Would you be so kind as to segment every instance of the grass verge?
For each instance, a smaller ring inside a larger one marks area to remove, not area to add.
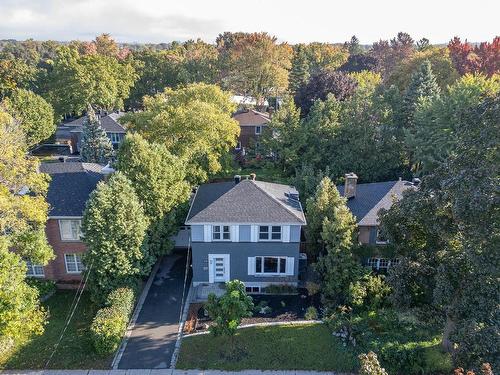
[[[75,291],[65,291],[59,290],[43,304],[49,314],[48,321],[43,334],[34,337],[26,343],[17,347],[7,358],[0,358],[0,369],[43,369],[59,338],[67,317],[69,309],[75,295]],[[94,369],[109,368],[112,358],[108,357],[103,358],[95,354],[90,337],[89,327],[96,312],[96,307],[91,303],[88,293],[83,293],[80,302],[60,344],[57,351],[48,367],[52,369]]]
[[[356,353],[344,347],[340,341],[333,337],[325,325],[317,324],[308,324],[297,326],[285,325],[281,326],[259,327],[240,329],[233,339],[225,337],[214,337],[210,335],[203,335],[190,337],[183,339],[179,359],[176,367],[180,369],[217,369],[234,371],[248,369],[277,370],[332,370],[348,372],[356,369],[357,365]]]

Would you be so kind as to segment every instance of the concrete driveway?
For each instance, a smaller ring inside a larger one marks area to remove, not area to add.
[[[178,251],[171,255],[165,256],[162,260],[128,341],[125,349],[118,365],[118,369],[160,369],[169,368],[177,337],[180,313],[182,308],[181,304],[186,266],[186,253]],[[188,277],[188,286],[191,281]]]

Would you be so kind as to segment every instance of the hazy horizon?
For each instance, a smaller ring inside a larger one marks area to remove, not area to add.
[[[403,6],[397,0],[384,0],[376,2],[364,0],[358,1],[354,7],[348,4],[321,0],[310,0],[303,6],[304,2],[292,1],[273,1],[255,0],[246,8],[234,6],[234,2],[227,0],[218,0],[210,3],[199,0],[185,0],[181,2],[167,2],[159,0],[144,0],[140,2],[133,0],[0,0],[0,39],[69,41],[74,40],[91,40],[101,33],[109,33],[119,43],[166,43],[199,38],[207,42],[214,42],[217,35],[225,31],[235,31],[252,32],[265,31],[279,39],[293,44],[315,42],[342,43],[355,34],[362,44],[369,45],[381,39],[390,39],[400,31],[407,32],[416,40],[426,37],[433,44],[447,44],[455,35],[472,42],[490,41],[500,33],[496,17],[500,12],[500,1],[484,0],[481,4],[481,20],[474,16],[474,10],[464,1],[440,1],[423,0],[414,6]]]

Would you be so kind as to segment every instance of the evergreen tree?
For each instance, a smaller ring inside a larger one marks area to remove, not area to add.
[[[358,285],[366,273],[360,263],[354,256],[353,252],[354,242],[357,234],[356,221],[346,204],[347,200],[341,196],[336,188],[327,177],[321,181],[317,196],[317,204],[310,207],[322,210],[326,209],[325,214],[318,210],[314,214],[313,224],[316,228],[321,219],[321,239],[326,249],[326,253],[319,257],[316,267],[321,279],[322,296],[326,304],[339,305],[352,304],[355,298],[352,292]]]
[[[341,196],[336,187],[329,177],[324,177],[317,186],[314,196],[309,198],[306,203],[307,220],[308,224],[306,228],[306,236],[308,242],[316,254],[320,254],[324,246],[322,234],[323,230],[323,224],[326,218],[327,219],[333,220],[336,215],[339,214],[338,210],[342,207],[342,203],[346,200]]]
[[[414,123],[414,114],[420,102],[439,96],[440,92],[440,89],[436,79],[433,73],[430,61],[427,60],[423,62],[418,71],[413,74],[410,84],[406,91],[403,101],[403,106],[402,111],[404,124],[402,125],[406,128],[411,128]]]
[[[111,158],[113,151],[113,147],[111,142],[101,125],[100,119],[97,116],[91,106],[88,107],[87,117],[83,125],[83,132],[81,146],[81,159],[85,162],[104,164]]]
[[[306,84],[309,80],[310,74],[310,70],[308,58],[303,46],[299,45],[296,50],[294,56],[292,60],[292,68],[289,74],[289,90],[291,94],[295,94],[300,87]]]
[[[345,47],[349,50],[349,55],[353,56],[354,55],[359,55],[363,53],[363,47],[360,45],[359,40],[355,35],[353,35],[350,40],[350,41],[345,43]]]
[[[148,225],[148,219],[130,181],[120,172],[115,172],[106,183],[100,183],[91,195],[84,213],[82,224],[85,242],[88,248],[84,258],[84,263],[87,268],[93,267],[89,277],[89,289],[94,302],[101,304],[111,291],[119,287],[136,287],[138,279],[148,273],[154,260],[150,254],[147,247],[143,245]]]

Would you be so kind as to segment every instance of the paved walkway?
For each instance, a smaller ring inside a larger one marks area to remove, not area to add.
[[[231,374],[246,375],[342,375],[341,373],[329,372],[303,371],[295,370],[287,371],[272,371],[246,370],[237,372],[213,370],[182,370],[160,369],[147,370],[141,369],[132,369],[130,370],[44,370],[35,371],[37,370],[0,371],[1,374],[18,375],[101,375],[227,375]]]
[[[186,258],[185,253],[175,253],[163,258],[128,341],[124,351],[118,364],[118,369],[166,369],[170,367],[171,359],[175,346],[178,331],[185,272]],[[124,374],[123,370],[116,374]],[[141,375],[146,372],[136,372]]]

